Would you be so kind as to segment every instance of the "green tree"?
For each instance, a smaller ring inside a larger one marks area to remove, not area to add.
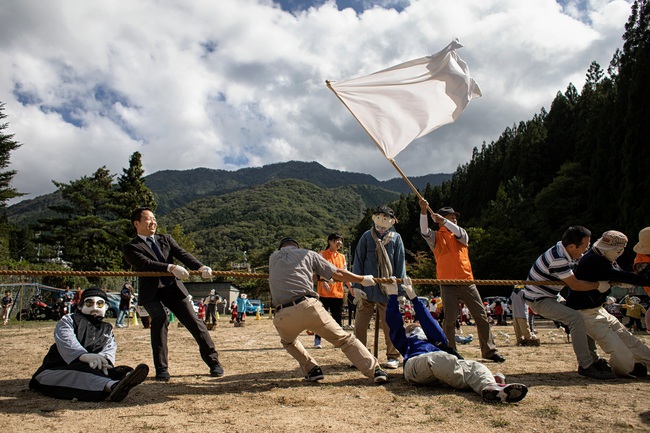
[[[69,183],[52,181],[61,191],[65,204],[49,207],[61,215],[40,221],[40,228],[43,234],[42,241],[51,245],[61,245],[63,249],[63,258],[72,263],[75,269],[88,270],[114,270],[122,268],[121,245],[128,239],[123,232],[123,222],[120,218],[121,207],[118,203],[113,182],[114,177],[106,167],[102,167],[89,177],[85,176]]]
[[[11,153],[22,145],[13,139],[14,134],[8,134],[4,132],[10,125],[7,123],[0,123],[0,206],[5,207],[8,200],[25,195],[10,186],[10,184],[16,174],[16,170],[4,170],[9,166]],[[0,122],[7,117],[4,113],[5,105],[4,103],[0,102]]]
[[[145,185],[144,170],[142,166],[142,155],[138,152],[134,152],[129,159],[129,168],[123,169],[123,173],[118,179],[118,191],[122,194],[121,201],[124,208],[124,215],[129,215],[136,207],[144,206],[148,207],[155,211],[157,207],[157,203],[151,190]]]

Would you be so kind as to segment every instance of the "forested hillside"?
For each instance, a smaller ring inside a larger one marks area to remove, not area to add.
[[[359,187],[343,187],[331,189],[320,188],[310,183],[294,179],[282,179],[237,192],[197,200],[158,219],[160,224],[169,227],[180,223],[185,232],[192,235],[206,262],[226,267],[230,261],[239,262],[243,261],[243,252],[247,251],[253,266],[263,266],[268,259],[268,252],[276,247],[281,237],[290,236],[301,240],[305,247],[319,249],[325,248],[327,235],[335,231],[344,233],[363,216],[366,205],[357,191]],[[375,190],[378,194],[384,195],[378,188],[366,187]]]
[[[571,83],[564,92],[559,92],[547,110],[543,109],[531,119],[505,129],[499,139],[475,149],[471,160],[462,166],[443,185],[424,189],[423,194],[434,210],[442,206],[451,206],[462,214],[459,223],[470,230],[470,254],[477,279],[523,278],[537,256],[560,239],[563,232],[569,225],[584,225],[593,232],[592,243],[606,230],[615,229],[626,233],[630,240],[626,253],[619,262],[629,268],[633,256],[632,247],[638,240],[638,230],[650,225],[650,182],[646,173],[650,163],[647,121],[650,117],[650,90],[646,82],[650,73],[650,8],[646,0],[635,3],[625,31],[623,51],[613,53],[612,61],[605,70],[594,61],[586,72],[586,83],[579,92]],[[424,246],[416,232],[417,203],[413,197],[401,199],[402,218],[411,223],[398,227],[409,247]],[[368,224],[364,222],[356,230],[360,231]]]

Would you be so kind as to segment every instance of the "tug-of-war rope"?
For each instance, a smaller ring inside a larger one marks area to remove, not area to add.
[[[160,277],[173,276],[173,273],[163,272],[144,272],[122,271],[76,271],[38,270],[0,270],[0,275],[41,277],[44,276],[68,276],[91,277]],[[534,285],[564,285],[565,283],[561,281],[538,281],[516,280],[472,280],[450,279],[414,279],[411,280],[413,284],[428,285],[467,285],[474,284],[478,285],[505,286],[525,285],[529,284]],[[268,279],[269,275],[267,274],[236,271],[213,271],[213,277],[228,277],[243,278]],[[389,283],[393,280],[389,278],[373,278],[376,283]],[[201,271],[189,271],[190,275],[201,276]],[[401,284],[403,280],[398,278],[396,281]]]

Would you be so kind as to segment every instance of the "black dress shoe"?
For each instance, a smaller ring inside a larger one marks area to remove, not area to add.
[[[155,377],[155,380],[164,382],[168,382],[169,381],[171,377],[167,369],[166,369],[157,370]]]
[[[210,375],[214,377],[221,377],[225,374],[224,373],[222,366],[218,363],[210,366]]]
[[[490,360],[497,363],[501,363],[505,362],[506,359],[504,357],[497,353],[488,358]]]

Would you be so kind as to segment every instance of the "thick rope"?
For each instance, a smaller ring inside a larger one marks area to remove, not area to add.
[[[54,270],[6,270],[0,270],[0,275],[23,276],[32,276],[36,277],[49,276],[68,276],[91,277],[158,277],[173,276],[173,273],[163,272],[143,272],[121,271],[76,271],[68,270],[64,271]],[[529,285],[566,285],[561,281],[539,281],[517,280],[472,280],[450,279],[412,279],[412,284],[429,285],[468,285],[473,284],[485,286],[485,285],[502,286]],[[234,271],[212,271],[214,277],[229,277],[263,279],[268,279],[268,274]],[[391,278],[374,278],[375,283],[391,283]],[[201,271],[189,271],[190,275],[201,275]],[[397,283],[402,283],[403,279],[396,279]]]

